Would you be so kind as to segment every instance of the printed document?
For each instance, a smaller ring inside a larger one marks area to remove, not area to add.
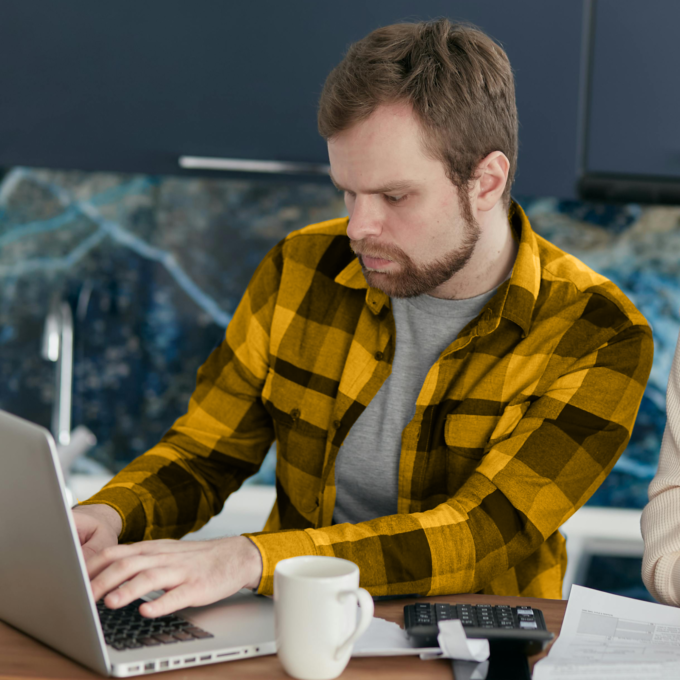
[[[638,680],[677,680],[680,676],[680,608],[673,607],[617,596],[573,585],[560,635],[547,656],[534,666],[533,680],[601,680],[607,678]]]

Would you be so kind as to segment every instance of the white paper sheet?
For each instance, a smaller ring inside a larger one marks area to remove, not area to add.
[[[479,663],[488,659],[490,651],[488,639],[467,639],[461,620],[447,620],[439,623],[439,630],[438,641],[440,649],[439,653],[424,652],[420,655],[423,660],[439,658],[453,659],[463,661],[471,661]]]
[[[447,621],[440,623],[438,640],[440,647],[424,648],[416,646],[398,624],[374,617],[369,627],[354,645],[352,656],[358,657],[365,656],[385,656],[420,655],[422,659],[440,659],[444,658],[482,661],[488,658],[489,654],[488,640],[468,640],[461,622],[457,620]]]
[[[604,593],[579,586],[573,585],[560,635],[546,658],[537,663],[533,672],[533,680],[601,680],[606,677],[627,680],[676,680],[680,677],[680,609]]]
[[[439,648],[427,648],[417,647],[398,624],[374,617],[365,633],[355,643],[352,656],[385,656],[418,655],[425,651],[440,652]]]

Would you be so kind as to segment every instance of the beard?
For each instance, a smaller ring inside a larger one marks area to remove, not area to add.
[[[364,239],[350,241],[350,247],[358,257],[365,278],[369,286],[379,289],[390,297],[401,298],[415,297],[430,292],[445,283],[455,274],[464,268],[472,256],[480,235],[479,225],[471,215],[463,217],[466,225],[463,241],[459,246],[429,264],[417,266],[403,250],[393,245],[384,245],[378,246]],[[361,255],[390,260],[399,265],[400,269],[394,272],[384,272],[367,269]]]

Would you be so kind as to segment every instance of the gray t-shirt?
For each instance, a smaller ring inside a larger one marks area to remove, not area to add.
[[[398,481],[402,432],[415,414],[415,404],[427,374],[440,355],[456,338],[462,329],[477,316],[498,289],[494,289],[477,297],[459,300],[441,299],[426,295],[403,299],[392,298],[392,307],[395,321],[397,342],[391,374],[353,426],[339,451],[336,463],[336,502],[333,519],[334,523],[355,523],[397,513]]]

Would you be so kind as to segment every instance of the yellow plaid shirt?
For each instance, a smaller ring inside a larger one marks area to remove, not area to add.
[[[414,593],[433,595],[467,592],[559,598],[566,564],[565,542],[557,528],[586,501],[607,476],[629,439],[651,367],[653,351],[652,332],[641,314],[614,284],[534,233],[522,209],[514,202],[508,215],[520,245],[513,272],[478,317],[469,323],[430,369],[417,400],[415,415],[402,432],[397,514],[355,524],[332,525],[335,496],[335,461],[348,431],[390,374],[396,339],[390,298],[368,286],[346,235],[347,219],[333,220],[293,232],[268,254],[256,271],[220,345],[201,368],[187,414],[178,419],[159,444],[132,462],[87,503],[108,503],[123,515],[122,541],[179,537],[201,527],[260,465],[273,440],[277,439],[276,502],[263,532],[250,535],[264,558],[260,593],[272,594],[274,567],[280,559],[305,554],[336,555],[359,565],[362,585],[375,596]]]

